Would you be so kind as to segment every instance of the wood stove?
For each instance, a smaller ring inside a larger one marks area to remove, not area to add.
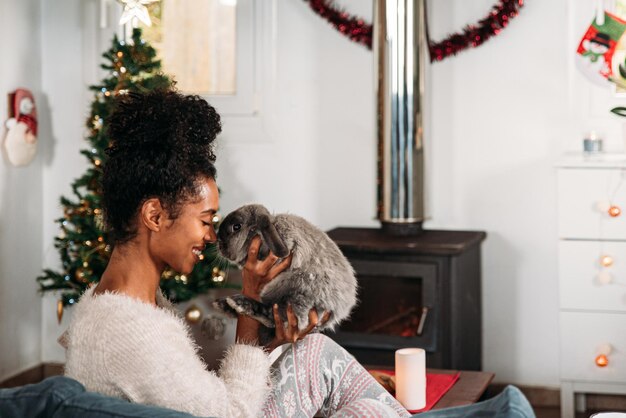
[[[481,312],[480,245],[486,236],[485,232],[426,230],[418,236],[396,236],[387,234],[379,229],[353,228],[337,228],[328,233],[354,266],[359,283],[359,302],[350,319],[329,335],[364,364],[393,366],[395,349],[406,347],[421,347],[427,351],[427,367],[469,370],[481,370]]]

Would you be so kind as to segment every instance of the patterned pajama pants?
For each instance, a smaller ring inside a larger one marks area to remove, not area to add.
[[[262,416],[267,418],[282,417],[313,417],[317,412],[326,417],[341,418],[356,417],[360,418],[371,417],[410,417],[409,413],[381,386],[373,378],[351,355],[331,339],[321,334],[311,334],[293,345],[277,359],[273,367],[273,390],[263,409]]]

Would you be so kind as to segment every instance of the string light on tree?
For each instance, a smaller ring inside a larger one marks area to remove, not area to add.
[[[77,280],[78,281],[82,283],[88,283],[89,281],[87,278],[90,272],[89,270],[83,267],[80,267],[76,269],[76,271],[75,276]]]
[[[64,309],[64,305],[62,300],[58,300],[57,305],[57,319],[59,324],[60,324],[63,316]]]
[[[225,279],[226,274],[225,272],[221,270],[216,266],[217,267],[213,267],[212,274],[212,280],[219,283],[224,281]]]

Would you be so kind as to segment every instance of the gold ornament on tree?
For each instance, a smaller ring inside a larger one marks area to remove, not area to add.
[[[202,311],[194,304],[190,305],[185,312],[185,318],[189,324],[195,324],[199,322],[203,315]]]
[[[60,325],[63,316],[64,306],[63,308],[63,303],[61,299],[59,299],[57,303],[57,316],[58,322]]]

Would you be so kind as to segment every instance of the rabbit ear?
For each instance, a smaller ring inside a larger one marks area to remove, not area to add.
[[[263,240],[267,245],[270,249],[272,253],[281,258],[285,257],[289,254],[289,250],[279,235],[276,229],[273,224],[270,220],[268,216],[262,214],[259,224],[259,231]]]

